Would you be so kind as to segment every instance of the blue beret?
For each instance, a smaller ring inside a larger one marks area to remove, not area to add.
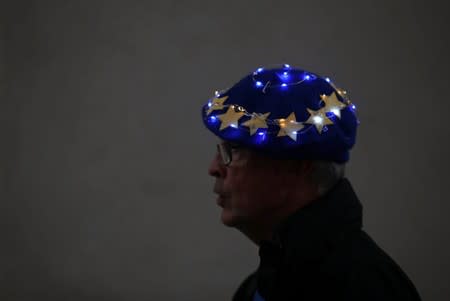
[[[260,68],[243,78],[229,89],[217,93],[202,107],[202,118],[206,127],[221,139],[239,144],[275,158],[286,159],[309,159],[326,160],[343,163],[349,160],[349,151],[355,143],[357,125],[359,124],[355,112],[355,107],[349,100],[345,91],[336,87],[332,81],[311,72],[284,65],[277,68]]]

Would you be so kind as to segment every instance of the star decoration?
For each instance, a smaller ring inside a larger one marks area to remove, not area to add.
[[[293,112],[285,119],[279,119],[278,122],[280,129],[279,133],[278,133],[277,137],[284,136],[288,136],[295,141],[297,141],[297,131],[301,130],[305,126],[303,124],[296,121],[295,113]]]
[[[351,103],[351,102],[348,96],[347,91],[343,90],[345,89],[338,88],[335,84],[331,83],[330,84],[335,90],[345,101],[349,106]]]
[[[316,111],[307,108],[308,113],[309,111],[310,117],[303,123],[311,124],[315,125],[316,128],[321,135],[324,126],[333,124],[333,121],[328,118],[324,109],[320,109]]]
[[[350,104],[351,102],[347,93],[348,92],[342,89],[338,88],[337,87],[337,91],[340,96],[343,97],[347,104]]]
[[[211,106],[209,108],[207,112],[207,115],[209,115],[212,111],[217,110],[223,109],[224,108],[224,104],[223,104],[228,98],[228,96],[225,96],[220,98],[216,97],[212,100]]]
[[[325,106],[323,109],[324,111],[333,113],[339,118],[341,118],[340,110],[346,107],[346,105],[338,100],[338,99],[335,92],[334,92],[330,95],[321,95],[321,99],[325,102]]]
[[[237,129],[238,125],[238,121],[245,113],[241,111],[236,111],[234,106],[230,106],[225,114],[217,115],[217,116],[221,121],[221,125],[219,130],[222,130],[230,126],[236,127]]]
[[[262,114],[253,114],[250,120],[247,121],[241,124],[241,125],[249,127],[250,131],[250,135],[252,135],[257,132],[258,129],[261,128],[268,128],[266,121],[266,118],[271,114],[269,111],[268,113]]]

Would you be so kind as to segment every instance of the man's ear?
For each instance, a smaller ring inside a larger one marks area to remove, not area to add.
[[[309,176],[313,171],[314,167],[313,166],[313,161],[309,160],[303,160],[302,159],[301,168],[302,173]]]
[[[310,178],[311,173],[312,173],[314,168],[313,163],[313,161],[309,160],[294,160],[296,161],[291,161],[289,165],[288,164],[288,169],[289,171],[294,173],[296,176],[300,176],[306,179]]]

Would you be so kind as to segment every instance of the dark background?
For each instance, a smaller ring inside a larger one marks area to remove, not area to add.
[[[262,65],[286,63],[331,77],[339,86],[346,88],[357,107],[361,124],[347,173],[364,206],[366,231],[399,263],[416,285],[424,300],[450,300],[450,268],[449,173],[450,161],[449,88],[449,9],[446,1],[64,1],[7,1],[1,3],[0,86],[1,145],[0,149],[1,211],[0,300],[229,300],[240,281],[258,265],[257,248],[238,232],[221,225],[207,166],[214,153],[216,139],[203,128],[199,109],[215,91],[228,87],[241,77]]]

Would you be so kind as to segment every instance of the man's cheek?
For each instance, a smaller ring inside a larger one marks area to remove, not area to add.
[[[241,173],[234,171],[230,171],[226,182],[229,187],[233,188],[233,190],[240,190],[242,186],[245,186],[245,184],[247,181],[245,174],[243,176]]]

